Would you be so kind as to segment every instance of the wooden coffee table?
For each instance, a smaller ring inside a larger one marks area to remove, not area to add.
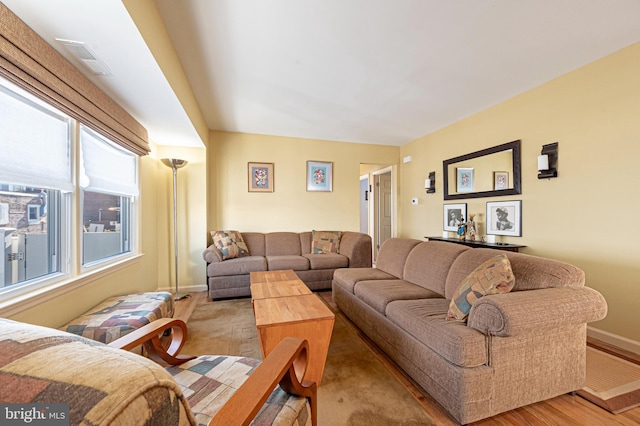
[[[309,344],[308,364],[303,380],[315,381],[320,386],[334,323],[336,318],[329,308],[299,280],[293,271],[269,271],[265,272],[251,273],[252,302],[257,326],[263,359],[269,354],[282,339],[289,336],[306,339]],[[281,277],[282,288],[278,288],[278,281]]]
[[[295,296],[312,294],[311,290],[300,280],[293,270],[281,270],[277,271],[250,272],[251,292],[252,300],[279,297]]]

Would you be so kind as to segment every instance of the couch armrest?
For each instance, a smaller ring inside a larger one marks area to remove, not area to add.
[[[210,263],[222,262],[223,261],[223,257],[221,251],[213,244],[209,245],[204,251],[202,256],[205,261],[205,262]]]
[[[600,320],[606,316],[607,310],[607,304],[603,296],[595,290],[587,287],[577,288],[552,288],[533,290],[519,291],[482,297],[474,303],[469,314],[467,325],[485,334],[503,337],[514,336],[529,331],[551,329],[564,325],[573,324],[582,324]]]
[[[340,242],[339,253],[345,256],[349,259],[349,268],[370,268],[372,265],[372,243],[371,238],[369,235],[357,232],[350,232],[348,231],[343,233]]]

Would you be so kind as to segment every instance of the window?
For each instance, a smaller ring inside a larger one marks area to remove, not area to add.
[[[65,114],[0,77],[0,139],[2,155],[0,159],[0,284],[0,300],[55,282],[73,277],[76,264],[86,265],[97,262],[108,262],[115,256],[130,253],[133,249],[132,240],[134,201],[138,194],[137,171],[137,157],[75,121]],[[74,222],[71,212],[76,211],[74,193],[80,189],[81,218]],[[83,236],[80,250],[71,250],[80,232]],[[74,158],[78,159],[78,171],[74,166]]]
[[[134,197],[138,195],[137,174],[137,157],[108,141],[88,128],[81,126],[80,136],[81,142],[81,171],[80,184],[82,188],[83,246],[83,264],[85,264],[119,254],[129,252],[131,248],[131,214]]]

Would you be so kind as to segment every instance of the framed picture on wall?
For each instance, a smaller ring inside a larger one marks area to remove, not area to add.
[[[488,235],[521,236],[522,232],[521,207],[522,200],[512,200],[514,201],[486,202],[486,230]]]
[[[248,162],[248,192],[274,192],[274,163],[266,163]]]
[[[474,168],[456,168],[457,184],[457,192],[473,192],[474,188]]]
[[[448,231],[457,232],[460,224],[465,221],[467,212],[467,203],[459,203],[457,204],[445,204],[443,211],[443,227],[444,231]]]
[[[332,192],[332,167],[333,163],[331,162],[307,161],[307,174],[306,172],[307,191],[324,192]]]
[[[509,186],[509,173],[504,171],[494,171],[494,190],[503,190],[508,188]]]

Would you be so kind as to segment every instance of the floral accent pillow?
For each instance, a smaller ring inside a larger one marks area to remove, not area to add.
[[[312,248],[311,252],[315,254],[338,253],[341,236],[343,232],[335,231],[318,231],[312,230]]]
[[[515,284],[515,277],[512,271],[510,263],[506,255],[502,254],[494,257],[484,262],[466,277],[460,284],[454,293],[449,308],[447,315],[447,320],[455,320],[466,321],[467,317],[474,302],[487,295],[510,292]]]
[[[249,250],[240,232],[232,230],[222,230],[220,231],[212,231],[211,234],[214,245],[221,251],[223,259],[224,260],[250,255]]]

